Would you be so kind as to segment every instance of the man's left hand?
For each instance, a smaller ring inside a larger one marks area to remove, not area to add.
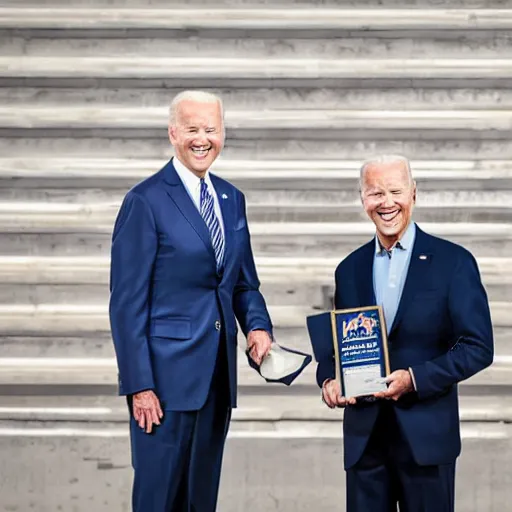
[[[414,387],[411,376],[409,371],[405,370],[396,370],[387,377],[386,381],[389,385],[387,390],[383,392],[375,393],[374,397],[385,399],[390,399],[396,401],[405,394],[414,391]]]
[[[249,351],[249,355],[257,365],[261,365],[262,362],[265,356],[270,352],[272,341],[271,337],[267,331],[261,330],[255,330],[249,332],[247,338],[247,347]]]

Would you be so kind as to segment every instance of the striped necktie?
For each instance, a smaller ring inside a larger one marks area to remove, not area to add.
[[[204,179],[201,179],[200,200],[200,212],[209,230],[217,264],[217,268],[218,270],[222,268],[224,253],[224,240],[223,235],[219,221],[215,213],[213,197],[208,190],[208,186]]]

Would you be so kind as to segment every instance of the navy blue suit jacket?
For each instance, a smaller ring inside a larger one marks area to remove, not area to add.
[[[221,336],[226,337],[231,406],[236,407],[237,351],[237,328],[235,316],[245,334],[254,329],[273,330],[259,285],[251,248],[243,194],[228,182],[212,174],[211,179],[219,199],[225,228],[225,260],[222,274],[217,273],[215,257],[208,229],[170,161],[162,170],[137,185],[126,194],[115,224],[111,251],[110,318],[112,334],[118,363],[120,394],[130,395],[143,390],[154,389],[166,410],[198,410],[206,402]]]
[[[418,228],[407,277],[397,313],[388,338],[391,370],[413,368],[418,391],[404,396],[395,405],[397,419],[410,446],[417,463],[421,465],[436,465],[453,462],[460,453],[461,447],[457,389],[457,384],[490,365],[493,359],[493,335],[487,296],[481,281],[477,264],[470,252],[455,244],[429,235]],[[375,250],[375,239],[348,256],[338,267],[335,274],[336,286],[335,309],[342,309],[372,305],[376,303],[373,286],[373,265]],[[344,415],[345,468],[351,468],[362,455],[378,414],[379,402],[346,407]],[[317,378],[320,387],[326,378],[335,378],[333,359],[319,362]]]

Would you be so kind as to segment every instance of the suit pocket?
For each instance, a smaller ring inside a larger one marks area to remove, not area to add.
[[[175,339],[186,340],[191,338],[191,323],[189,317],[173,317],[175,318],[156,319],[152,321],[150,335],[153,337],[158,337]]]
[[[245,228],[247,224],[245,218],[241,218],[235,225],[233,229],[234,229],[235,232],[241,231]]]

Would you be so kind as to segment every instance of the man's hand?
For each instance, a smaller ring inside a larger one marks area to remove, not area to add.
[[[345,407],[348,405],[356,405],[356,398],[353,397],[349,398],[343,397],[341,394],[341,389],[339,384],[337,380],[331,379],[327,379],[324,383],[322,387],[322,398],[325,404],[330,408],[341,407]]]
[[[376,393],[374,396],[378,398],[389,399],[396,401],[405,394],[414,391],[414,387],[411,376],[409,371],[405,370],[396,370],[387,377],[386,381],[389,385],[387,391]]]
[[[137,393],[133,395],[133,413],[134,417],[141,429],[145,429],[146,433],[151,433],[153,424],[160,425],[160,420],[163,416],[163,414],[158,397],[156,395],[153,391],[149,390]]]
[[[247,340],[247,347],[249,351],[249,355],[257,365],[261,365],[262,362],[265,356],[270,352],[272,341],[271,337],[267,331],[261,330],[253,330],[248,333]]]

